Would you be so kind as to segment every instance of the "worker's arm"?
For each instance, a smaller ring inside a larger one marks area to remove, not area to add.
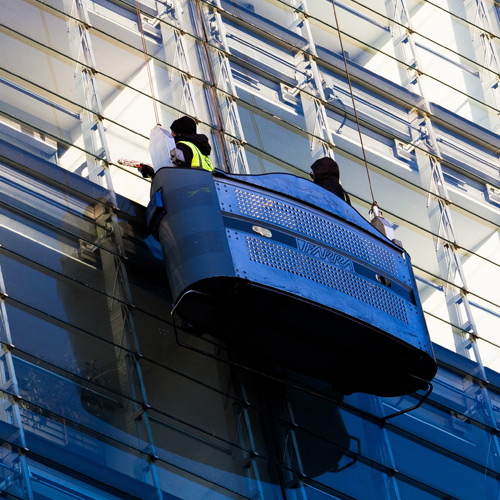
[[[152,178],[155,172],[153,167],[149,164],[144,163],[132,160],[128,160],[124,158],[121,158],[117,160],[119,164],[124,165],[131,167],[137,168],[141,174],[145,178]]]

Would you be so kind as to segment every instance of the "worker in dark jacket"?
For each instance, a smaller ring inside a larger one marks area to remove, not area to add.
[[[340,176],[339,167],[335,160],[328,157],[323,157],[314,162],[311,167],[311,176],[314,183],[333,193],[351,205],[349,196],[340,183]]]
[[[191,118],[185,116],[173,121],[171,127],[171,134],[175,141],[176,147],[169,152],[174,166],[179,167],[201,168],[210,171],[214,169],[208,155],[210,154],[211,148],[206,135],[196,133],[197,126],[195,121]],[[150,178],[154,177],[155,171],[152,165],[142,163],[136,164],[133,162],[119,161],[120,163],[129,164],[133,164],[145,178]]]
[[[201,168],[210,171],[214,170],[212,164],[209,158],[211,147],[205,134],[196,134],[196,122],[191,118],[184,116],[174,121],[171,125],[171,133],[176,143],[176,149],[172,155],[174,164],[179,167],[184,167]]]

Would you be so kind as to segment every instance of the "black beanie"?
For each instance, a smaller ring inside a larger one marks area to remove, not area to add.
[[[173,121],[170,128],[174,133],[181,135],[187,135],[196,134],[196,127],[197,129],[196,123],[192,118],[185,116]]]
[[[336,161],[329,157],[324,157],[317,160],[311,165],[311,169],[314,173],[316,179],[321,179],[329,177],[333,177],[338,180],[340,176],[339,167]]]

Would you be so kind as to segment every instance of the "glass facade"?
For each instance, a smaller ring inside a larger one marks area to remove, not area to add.
[[[276,499],[285,500],[356,499],[500,499],[500,86],[500,7],[497,1],[359,0],[63,0],[0,0],[0,497],[11,499]],[[388,399],[360,393],[341,396],[325,383],[273,365],[250,370],[220,343],[173,328],[170,315],[172,300],[159,244],[147,231],[144,214],[152,184],[120,159],[149,162],[149,132],[158,122],[166,126],[182,115],[194,116],[213,147],[212,161],[219,170],[249,174],[284,172],[308,178],[311,163],[322,156],[334,156],[354,207],[367,217],[374,198],[410,255],[439,368],[431,395],[412,412],[391,416],[421,402],[423,393]]]

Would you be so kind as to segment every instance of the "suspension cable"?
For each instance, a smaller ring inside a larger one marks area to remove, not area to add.
[[[135,4],[138,21],[138,24],[141,36],[142,44],[143,48],[143,52],[145,60],[149,83],[155,117],[157,125],[161,125],[160,122],[159,115],[157,107],[157,102],[155,94],[152,76],[150,68],[150,58],[148,54],[145,36],[142,21],[138,0],[135,0]]]
[[[358,116],[353,92],[347,60],[344,48],[343,43],[341,32],[338,20],[337,15],[335,0],[332,0],[332,6],[340,44],[349,88],[350,93],[356,122],[364,161],[370,190],[372,199],[372,207],[377,205],[374,196],[370,175],[368,163],[364,146],[362,134]]]

